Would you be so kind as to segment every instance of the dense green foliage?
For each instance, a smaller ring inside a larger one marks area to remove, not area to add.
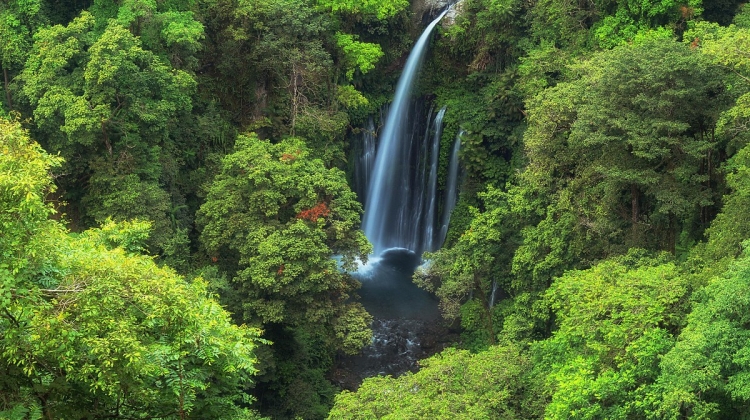
[[[357,129],[388,100],[413,39],[436,11],[423,1],[391,0],[84,0],[5,0],[0,9],[0,418],[327,418],[742,418],[750,410],[748,330],[750,163],[750,9],[737,0],[463,0],[452,21],[437,29],[419,84],[419,94],[437,108],[447,106],[440,158],[444,165],[457,131],[463,130],[461,160],[466,174],[445,246],[418,270],[414,281],[437,296],[446,319],[459,321],[463,334],[454,347],[422,362],[419,372],[367,379],[358,390],[341,392],[329,379],[337,356],[356,353],[371,340],[371,317],[357,300],[357,282],[338,268],[366,258],[371,249],[359,227],[362,207],[348,184]]]
[[[496,346],[487,351],[475,355],[465,350],[450,349],[422,362],[422,369],[415,374],[407,373],[396,381],[383,377],[372,378],[366,381],[356,393],[345,391],[338,396],[336,405],[331,413],[331,418],[356,419],[371,419],[375,418],[394,419],[447,418],[485,419],[490,418],[510,419],[529,418],[533,413],[534,407],[525,407],[520,399],[525,385],[523,375],[531,361],[514,346]]]
[[[417,271],[415,282],[438,295],[445,316],[462,320],[462,346],[476,352],[475,357],[459,360],[450,352],[424,362],[418,374],[366,380],[358,392],[339,394],[330,418],[667,418],[674,419],[745,418],[748,408],[744,295],[743,284],[748,234],[747,169],[748,120],[747,13],[734,2],[705,5],[695,2],[487,2],[467,1],[435,53],[451,71],[443,75],[434,61],[428,89],[437,91],[437,101],[457,108],[455,124],[467,130],[462,156],[469,176],[447,246],[430,256],[430,262]],[[493,376],[479,373],[509,348],[517,350]],[[457,401],[445,383],[464,388]],[[718,23],[702,21],[703,6],[711,10],[704,15]],[[484,375],[484,389],[472,385]],[[400,398],[388,398],[398,389]]]
[[[210,187],[198,221],[202,226],[202,241],[215,260],[231,259],[232,254],[238,255],[238,260],[227,263],[237,267],[235,280],[241,293],[243,317],[249,321],[257,320],[263,323],[281,323],[295,325],[326,322],[338,306],[333,299],[343,303],[352,287],[347,275],[338,271],[332,256],[340,253],[351,266],[355,257],[366,258],[369,248],[363,234],[357,228],[361,207],[346,184],[344,174],[336,168],[326,170],[322,161],[311,159],[304,143],[293,137],[275,145],[254,136],[240,136],[235,146],[235,152],[222,159],[222,169]]]
[[[0,327],[1,381],[0,416],[4,418],[40,418],[129,417],[152,416],[180,418],[250,418],[252,413],[241,406],[245,399],[240,391],[250,384],[256,369],[255,349],[259,342],[259,330],[233,325],[227,312],[207,294],[205,281],[198,279],[188,283],[170,269],[158,267],[149,257],[137,254],[149,232],[148,222],[115,224],[110,221],[100,228],[74,235],[68,234],[59,222],[46,219],[53,209],[43,201],[51,180],[48,170],[60,160],[44,153],[36,143],[32,143],[16,122],[0,120],[0,216],[4,234],[1,242]]]

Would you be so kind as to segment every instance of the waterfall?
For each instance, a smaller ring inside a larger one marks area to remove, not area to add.
[[[379,254],[387,248],[398,247],[408,248],[420,254],[420,243],[417,239],[422,223],[413,223],[417,212],[412,210],[420,207],[423,195],[412,190],[422,188],[424,184],[409,183],[412,162],[409,151],[414,143],[412,137],[415,130],[407,130],[412,89],[423,60],[432,31],[446,13],[446,11],[429,24],[415,44],[407,60],[405,67],[397,85],[396,92],[383,127],[365,202],[363,229],[367,237],[373,244],[375,252]],[[416,231],[417,234],[405,235],[405,231]],[[415,202],[418,196],[419,204]]]
[[[496,280],[493,280],[492,285],[491,292],[489,300],[489,309],[493,308],[495,303],[495,299],[498,287],[498,284]]]
[[[455,140],[451,154],[445,193],[445,200],[439,244],[442,245],[446,238],[451,214],[455,206],[457,198],[458,175],[459,164],[458,153],[459,151],[461,138],[465,131],[461,130]]]
[[[424,220],[425,224],[424,232],[425,240],[425,250],[432,251],[436,250],[435,243],[435,236],[437,201],[437,174],[439,147],[442,130],[443,120],[447,107],[443,107],[438,113],[433,124],[434,128],[434,134],[432,140],[432,149],[430,153],[430,172],[427,187],[428,191],[427,200],[427,214]],[[425,140],[425,147],[429,143]]]

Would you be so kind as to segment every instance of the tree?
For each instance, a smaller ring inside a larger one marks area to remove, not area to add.
[[[747,32],[750,22],[745,21],[750,17],[750,9],[746,7],[735,17],[738,23],[725,28],[713,23],[703,22],[697,24],[690,31],[686,32],[686,38],[692,41],[695,48],[715,64],[728,69],[729,73],[725,79],[726,88],[735,101],[734,105],[723,113],[717,125],[717,132],[729,138],[733,146],[746,143],[748,132],[747,125],[750,118],[750,60],[746,55],[750,48],[750,37]]]
[[[554,313],[558,328],[549,339],[533,344],[531,351],[536,370],[546,376],[545,387],[551,398],[545,412],[545,418],[604,418],[611,419],[646,418],[654,408],[657,392],[654,385],[660,373],[659,359],[670,350],[674,342],[673,332],[679,325],[687,296],[687,282],[674,264],[663,257],[650,258],[634,250],[626,256],[604,261],[585,271],[570,271],[556,280],[546,293],[547,302]]]
[[[348,80],[352,80],[354,76],[354,72],[358,69],[363,74],[368,72],[374,68],[377,61],[383,56],[383,52],[379,45],[371,43],[366,43],[358,41],[356,36],[340,33],[336,33],[336,40],[338,47],[343,51],[344,61],[346,72],[346,76]]]
[[[731,24],[734,16],[741,8],[743,3],[738,0],[714,0],[716,1],[704,2],[703,7],[704,8],[703,17],[708,20],[725,26]]]
[[[224,299],[244,322],[265,327],[268,338],[279,344],[271,348],[273,357],[263,367],[268,369],[262,403],[277,416],[303,416],[307,418],[319,418],[330,403],[325,402],[326,389],[331,387],[322,374],[330,368],[336,350],[354,354],[371,341],[370,316],[359,303],[349,297],[359,285],[349,274],[341,271],[333,257],[340,254],[344,268],[353,269],[355,257],[365,261],[371,247],[358,227],[362,209],[346,182],[343,172],[337,169],[326,169],[322,161],[313,157],[303,141],[298,138],[288,138],[277,144],[261,140],[254,134],[238,136],[234,151],[221,161],[221,171],[210,186],[205,201],[198,214],[198,222],[202,228],[201,241],[209,255],[233,281],[223,292]]]
[[[629,1],[596,0],[583,2],[572,0],[542,0],[534,5],[530,13],[531,21],[531,33],[534,39],[555,42],[561,47],[586,48],[590,43],[605,48],[612,48],[625,42],[634,40],[640,32],[656,29],[671,34],[679,33],[685,29],[685,23],[700,16],[703,11],[703,0],[690,0],[683,2],[671,0],[663,0],[643,2]]]
[[[670,419],[683,418],[698,419],[721,418],[740,418],[747,414],[750,404],[750,332],[747,328],[750,310],[750,256],[745,252],[724,274],[715,278],[702,290],[696,293],[696,303],[688,318],[687,326],[683,329],[674,348],[662,359],[659,383],[662,392],[658,415]]]
[[[291,138],[274,145],[253,135],[239,136],[234,152],[223,159],[221,172],[210,186],[206,200],[199,213],[199,222],[202,227],[201,240],[211,256],[237,270],[231,273],[242,297],[242,317],[249,322],[274,323],[297,325],[312,323],[332,326],[333,320],[359,305],[344,303],[357,283],[346,274],[339,271],[332,257],[337,254],[342,256],[345,267],[351,267],[356,257],[365,259],[370,248],[363,234],[358,229],[361,207],[346,183],[342,172],[337,169],[325,169],[321,161],[310,157],[303,140]],[[358,351],[358,343],[351,343],[349,351]]]
[[[170,62],[173,68],[193,70],[199,65],[196,55],[201,48],[201,41],[204,37],[204,25],[197,20],[191,8],[195,5],[195,1],[181,2],[158,2],[150,0],[127,0],[120,2],[109,0],[94,0],[89,10],[94,15],[98,27],[102,29],[108,25],[110,20],[116,20],[119,25],[127,29],[142,41],[144,48],[160,56],[166,62]]]
[[[750,146],[746,146],[728,160],[725,166],[727,185],[730,191],[724,195],[722,208],[706,231],[707,242],[698,244],[691,254],[690,262],[714,275],[719,275],[726,269],[728,264],[742,253],[742,242],[750,237],[750,225],[747,221],[746,210],[750,204]]]
[[[403,1],[377,2],[365,1],[343,2],[312,2],[300,0],[267,1],[208,0],[197,3],[206,28],[205,48],[202,54],[201,87],[217,98],[238,124],[256,131],[261,138],[279,138],[285,135],[297,135],[306,138],[308,145],[331,166],[344,164],[345,136],[350,123],[349,115],[362,115],[369,102],[359,90],[363,76],[372,71],[384,53],[378,43],[371,41],[375,34],[383,35],[388,22],[398,13],[402,15],[409,3]]]
[[[550,221],[558,224],[563,220],[570,225],[575,238],[562,244],[575,252],[585,251],[588,260],[623,252],[628,247],[636,246],[674,251],[680,234],[697,239],[712,217],[717,196],[715,188],[722,181],[716,169],[723,158],[722,144],[715,134],[715,124],[726,102],[721,81],[722,73],[690,47],[657,37],[595,54],[589,61],[572,66],[571,80],[548,89],[528,102],[529,127],[524,137],[529,163],[523,174],[523,182],[540,196],[554,194],[551,206],[555,209]],[[703,103],[703,107],[693,107],[693,103]]]
[[[31,55],[18,79],[22,93],[31,106],[39,135],[45,139],[44,146],[60,153],[67,159],[66,176],[60,179],[66,197],[73,198],[74,213],[82,213],[86,224],[102,223],[108,216],[120,220],[136,217],[152,220],[155,229],[151,244],[152,251],[165,252],[169,243],[186,237],[186,227],[173,225],[169,218],[170,196],[162,187],[163,162],[170,162],[171,137],[179,117],[190,112],[196,83],[186,71],[177,70],[143,47],[140,39],[114,21],[110,21],[100,34],[95,28],[97,22],[90,13],[84,12],[67,26],[58,25],[40,30],[36,35]]]
[[[373,15],[382,20],[392,16],[402,11],[407,8],[409,4],[407,0],[390,0],[384,1],[362,0],[332,1],[334,0],[317,0],[317,4],[321,7],[336,13],[362,15]]]
[[[202,58],[204,70],[211,78],[202,77],[203,86],[219,98],[223,107],[233,113],[235,121],[244,126],[252,124],[255,129],[263,128],[262,135],[276,137],[292,133],[298,118],[308,106],[326,108],[330,104],[333,82],[331,55],[323,41],[330,26],[330,17],[306,1],[297,0],[240,2],[235,0],[212,0],[199,3],[206,26],[206,40]]]
[[[602,10],[615,9],[604,17],[593,29],[594,37],[598,45],[607,48],[613,47],[625,41],[632,41],[640,32],[663,27],[671,34],[678,33],[684,30],[685,22],[700,16],[703,11],[702,0],[689,0],[683,3],[679,3],[673,0],[664,0],[645,2],[637,2],[625,1],[613,2],[606,0],[597,2]]]
[[[241,406],[247,399],[243,392],[249,386],[256,371],[255,348],[260,341],[260,330],[232,325],[227,312],[207,293],[205,281],[198,279],[188,283],[170,269],[157,267],[151,258],[137,254],[148,234],[148,222],[108,224],[72,237],[60,223],[47,218],[53,211],[43,198],[51,186],[50,168],[60,162],[30,141],[18,123],[0,119],[0,249],[0,396],[0,418],[36,418],[58,416],[62,418],[104,417],[121,418],[145,417],[178,418],[250,418],[253,414]]]
[[[328,419],[371,419],[376,418],[393,419],[450,418],[483,419],[504,419],[533,418],[540,416],[540,406],[534,403],[534,396],[527,393],[530,387],[524,378],[530,368],[528,355],[515,346],[492,346],[487,350],[476,354],[452,348],[420,362],[421,369],[415,373],[406,373],[398,378],[380,377],[367,378],[356,392],[344,391],[336,397],[336,401]]]
[[[496,342],[496,336],[502,329],[507,334],[519,334],[514,339],[529,338],[534,332],[533,321],[520,331],[513,324],[519,320],[520,311],[513,316],[508,305],[494,306],[504,299],[516,298],[525,293],[541,292],[531,284],[524,284],[515,280],[511,272],[513,255],[520,242],[518,219],[518,209],[513,209],[513,195],[489,186],[487,191],[478,195],[483,199],[483,212],[473,206],[470,210],[473,218],[468,228],[452,247],[442,249],[427,257],[429,262],[417,269],[414,277],[417,284],[438,296],[443,317],[450,320],[460,316],[468,348],[476,346],[483,347]]]
[[[42,0],[22,1],[13,0],[0,3],[0,66],[3,72],[4,100],[6,109],[14,109],[10,86],[10,82],[17,72],[21,68],[29,53],[33,34],[45,21],[42,11]]]
[[[727,269],[729,264],[742,252],[742,242],[750,236],[750,225],[746,222],[745,211],[750,202],[748,202],[750,183],[748,176],[748,165],[750,165],[750,150],[747,145],[750,132],[748,125],[750,118],[750,62],[747,58],[747,53],[750,49],[750,39],[747,35],[747,23],[742,24],[743,17],[750,16],[750,9],[746,8],[737,17],[738,24],[725,27],[703,21],[686,33],[686,39],[692,39],[692,45],[715,64],[729,70],[723,81],[726,89],[734,102],[731,107],[722,112],[716,125],[716,135],[726,144],[725,153],[729,158],[721,167],[721,173],[725,179],[727,190],[723,196],[721,209],[705,232],[707,242],[699,244],[691,255],[691,262],[699,267],[703,275],[702,286],[713,277],[720,275]]]
[[[53,168],[59,166],[62,161],[59,157],[52,156],[44,152],[38,144],[30,142],[27,135],[18,122],[0,118],[0,137],[2,148],[0,156],[0,198],[2,205],[0,209],[0,224],[3,234],[0,238],[0,268],[6,281],[27,268],[31,259],[40,253],[36,243],[37,232],[47,230],[49,223],[47,219],[54,209],[44,201],[44,197],[56,189],[50,183],[49,172]]]

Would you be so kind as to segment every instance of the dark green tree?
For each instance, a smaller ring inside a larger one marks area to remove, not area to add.
[[[681,235],[698,239],[712,217],[718,197],[716,188],[721,180],[717,170],[725,152],[720,139],[715,136],[715,124],[727,102],[721,80],[724,73],[687,45],[656,37],[596,54],[589,60],[571,67],[571,80],[548,89],[528,102],[528,127],[524,137],[529,162],[520,182],[531,190],[531,196],[550,197],[544,223],[527,232],[529,238],[520,251],[529,266],[534,265],[534,254],[557,252],[553,250],[543,251],[550,243],[537,242],[545,226],[565,232],[569,239],[559,244],[568,250],[558,251],[580,261],[620,253],[633,246],[674,251]]]
[[[294,324],[319,323],[331,325],[356,283],[347,275],[338,270],[332,255],[342,255],[346,267],[351,267],[356,257],[365,259],[370,247],[358,227],[361,209],[339,169],[325,169],[321,161],[313,158],[301,139],[287,139],[276,145],[251,135],[239,137],[234,152],[223,159],[221,172],[210,186],[206,200],[199,213],[202,241],[209,254],[219,260],[227,261],[237,269],[232,274],[242,297],[243,318],[249,322]],[[357,351],[359,340],[354,340],[351,349]]]
[[[222,159],[221,170],[210,186],[205,202],[199,211],[198,222],[202,226],[201,241],[210,256],[232,280],[230,285],[223,293],[225,300],[242,321],[264,327],[270,339],[277,343],[272,347],[273,359],[267,361],[266,392],[260,404],[275,416],[298,416],[313,418],[323,417],[331,402],[326,402],[331,386],[322,376],[330,368],[335,352],[356,353],[371,340],[371,317],[352,296],[359,284],[348,274],[341,271],[333,257],[340,254],[344,268],[352,269],[355,257],[364,260],[372,248],[359,229],[361,206],[347,184],[344,173],[337,169],[327,169],[321,160],[314,158],[300,138],[290,138],[274,145],[251,134],[238,137],[234,152]]]
[[[170,221],[171,197],[163,188],[164,165],[173,159],[172,137],[180,117],[190,114],[196,84],[192,76],[184,71],[175,69],[152,52],[144,49],[140,38],[112,19],[100,33],[95,28],[97,22],[91,14],[85,12],[66,26],[59,25],[40,30],[35,36],[35,43],[25,67],[17,79],[23,96],[32,107],[37,131],[47,149],[61,153],[67,160],[64,177],[59,179],[64,195],[71,203],[73,216],[85,224],[102,223],[108,216],[120,220],[137,217],[152,221],[154,228],[151,250],[163,254],[176,242],[185,244],[187,229]]]
[[[10,110],[14,108],[10,83],[15,75],[20,71],[30,51],[34,32],[45,23],[44,14],[42,10],[42,0],[24,1],[13,0],[0,3],[0,67],[2,71],[4,93],[3,98],[4,108]]]
[[[454,245],[427,256],[429,262],[418,269],[415,275],[415,283],[437,295],[440,300],[440,307],[444,318],[451,320],[460,317],[464,330],[465,345],[470,348],[487,346],[496,342],[498,332],[503,331],[505,336],[517,340],[530,339],[538,332],[528,299],[544,290],[527,283],[517,281],[517,277],[511,273],[513,255],[520,242],[519,209],[514,208],[512,193],[505,193],[491,186],[486,192],[479,195],[483,202],[483,212],[471,206],[472,220],[467,230],[463,232]],[[514,298],[523,303],[528,312],[512,304]]]

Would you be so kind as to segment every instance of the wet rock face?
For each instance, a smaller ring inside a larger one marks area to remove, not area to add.
[[[454,1],[444,0],[425,0],[425,5],[433,10],[441,10],[443,9],[453,2]]]
[[[464,4],[464,0],[460,0],[454,3],[454,4],[443,19],[442,23],[443,27],[448,27],[452,26],[455,22],[457,16],[461,14],[463,9]]]
[[[429,22],[438,16],[451,2],[448,0],[416,0],[412,2],[412,10],[414,14],[414,18],[423,23],[423,25],[427,22]]]
[[[419,360],[435,354],[449,346],[459,339],[458,331],[450,329],[442,320],[400,319],[377,319],[372,323],[373,335],[373,341],[359,355],[344,357],[338,360],[331,379],[341,388],[353,391],[357,389],[363,380],[369,377],[384,375],[396,377],[407,372],[415,372],[419,367]]]
[[[430,21],[449,6],[453,5],[441,22],[442,27],[448,27],[454,24],[456,18],[461,12],[464,0],[417,0],[412,3],[412,10],[414,13],[415,18],[424,23]]]
[[[373,331],[373,337],[372,344],[364,349],[360,359],[356,361],[360,372],[366,377],[378,375],[390,375],[395,376],[415,368],[417,361],[423,353],[420,343],[420,338],[424,333],[425,326],[423,321],[402,319],[386,319],[384,320],[375,320],[372,325]]]

